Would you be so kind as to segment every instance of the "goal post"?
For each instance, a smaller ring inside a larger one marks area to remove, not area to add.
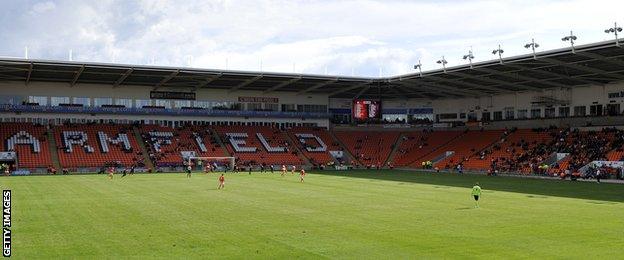
[[[235,165],[235,157],[202,157],[192,156],[187,158],[188,165],[192,165],[196,166],[200,164],[204,167],[205,167],[206,163],[211,163],[211,164],[216,162],[223,163],[229,167],[229,170],[233,170]],[[201,163],[197,163],[200,162],[201,160]]]

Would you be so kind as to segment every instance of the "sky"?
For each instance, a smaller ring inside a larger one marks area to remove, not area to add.
[[[60,0],[56,1],[4,0],[0,2],[0,57],[26,57],[35,59],[70,60],[78,61],[255,71],[373,77],[398,75],[416,72],[413,67],[420,61],[424,71],[441,68],[436,62],[444,56],[450,67],[466,64],[462,57],[472,49],[475,62],[496,59],[492,52],[500,44],[504,51],[503,57],[531,53],[523,46],[534,38],[542,51],[570,46],[568,42],[560,40],[572,30],[578,38],[576,45],[614,39],[614,34],[607,34],[603,31],[618,22],[624,25],[624,1],[612,0],[466,1],[455,0],[423,1],[376,0],[343,1],[339,0],[220,0],[208,1],[108,0],[86,1]]]

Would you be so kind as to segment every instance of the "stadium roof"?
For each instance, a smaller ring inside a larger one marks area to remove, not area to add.
[[[133,65],[66,61],[59,61],[4,58],[0,59],[0,81],[22,81],[26,84],[33,81],[54,82],[63,82],[73,86],[79,83],[89,83],[108,84],[116,87],[151,86],[155,89],[170,88],[177,88],[181,91],[195,91],[199,89],[226,89],[232,92],[239,90],[255,90],[270,93],[277,91],[295,92],[299,94],[314,93],[328,94],[332,97],[349,98],[380,98],[388,99],[421,98],[429,99],[442,98],[487,96],[491,95],[556,88],[567,88],[591,85],[601,85],[624,80],[624,40],[620,40],[620,45],[616,47],[616,40],[608,41],[559,49],[505,58],[476,63],[423,72],[383,78],[351,77],[301,74],[200,69],[194,68]]]

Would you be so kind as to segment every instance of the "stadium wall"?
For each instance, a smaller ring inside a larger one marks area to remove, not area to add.
[[[116,88],[110,85],[88,84],[79,84],[72,86],[65,83],[32,82],[26,85],[22,82],[0,82],[0,97],[4,101],[10,99],[17,103],[28,100],[28,96],[65,97],[69,97],[69,99],[86,97],[91,99],[92,106],[95,98],[112,98],[114,104],[117,99],[150,100],[150,91],[155,89],[150,86],[123,85]],[[35,119],[55,120],[52,122],[61,122],[68,119],[76,120],[76,122],[85,122],[89,120],[119,120],[153,122],[157,120],[175,122],[183,121],[188,122],[196,121],[207,122],[254,122],[304,124],[314,124],[321,127],[328,127],[329,123],[327,118],[313,118],[293,117],[281,118],[221,116],[143,115],[117,114],[55,113],[0,112],[0,119],[21,119],[34,122]],[[225,89],[203,89],[196,92],[196,101],[227,102],[245,103],[239,101],[239,97],[264,97],[277,98],[279,108],[283,104],[308,105],[320,105],[328,106],[328,95],[311,94],[301,95],[291,92],[282,92],[264,93],[260,91],[237,91],[231,92]],[[187,92],[192,90],[188,88],[178,88],[162,87],[157,91],[170,91]]]
[[[422,105],[431,102],[436,115],[453,113],[462,114],[475,113],[478,120],[482,120],[482,112],[503,112],[503,117],[505,117],[505,111],[510,110],[514,111],[515,119],[518,119],[519,110],[527,110],[527,117],[531,118],[531,109],[541,109],[541,118],[545,117],[545,108],[555,108],[555,117],[559,117],[559,107],[570,107],[570,116],[574,116],[574,107],[585,107],[586,115],[590,116],[590,106],[595,105],[603,105],[604,110],[608,104],[621,104],[618,113],[620,115],[624,107],[624,95],[619,94],[624,91],[624,83],[618,83],[601,86],[593,86],[570,88],[549,89],[541,91],[525,92],[520,92],[500,95],[486,96],[475,98],[449,99],[442,99],[430,101],[416,100],[411,100],[411,106],[416,106],[420,103]],[[542,104],[538,103],[540,98],[548,98],[556,101],[549,104]],[[467,118],[459,118],[457,119],[442,119],[439,121],[467,121]]]
[[[150,91],[155,89],[151,86],[143,86],[123,85],[116,88],[110,85],[90,84],[78,84],[71,86],[65,83],[32,82],[25,86],[23,82],[0,82],[0,95],[31,96],[57,96],[78,97],[88,97],[92,98],[101,97],[140,99],[150,99]],[[264,97],[279,98],[279,104],[297,104],[328,105],[328,96],[321,94],[314,94],[308,93],[304,95],[299,95],[294,92],[279,92],[265,93],[262,91],[253,91],[239,90],[232,92],[226,89],[203,89],[196,91],[196,100],[220,101],[238,102],[238,97]],[[167,91],[190,92],[191,88],[180,88],[163,87],[156,89],[159,91]]]
[[[256,118],[234,117],[203,117],[181,116],[145,115],[135,115],[93,114],[69,114],[25,113],[0,113],[0,121],[13,122],[24,122],[60,124],[66,121],[74,123],[78,123],[101,122],[99,121],[108,122],[111,120],[116,120],[121,123],[131,123],[135,121],[145,122],[143,124],[155,124],[176,126],[172,122],[210,122],[214,123],[221,122],[239,122],[252,124],[252,122],[284,124],[314,124],[319,127],[329,127],[329,123],[327,119],[311,119],[283,118]]]

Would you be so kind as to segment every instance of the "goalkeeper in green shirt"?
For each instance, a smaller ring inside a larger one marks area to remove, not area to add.
[[[471,193],[475,200],[475,208],[478,208],[479,206],[478,200],[481,195],[481,186],[480,188],[479,183],[475,183],[475,184],[472,189],[472,191]]]

